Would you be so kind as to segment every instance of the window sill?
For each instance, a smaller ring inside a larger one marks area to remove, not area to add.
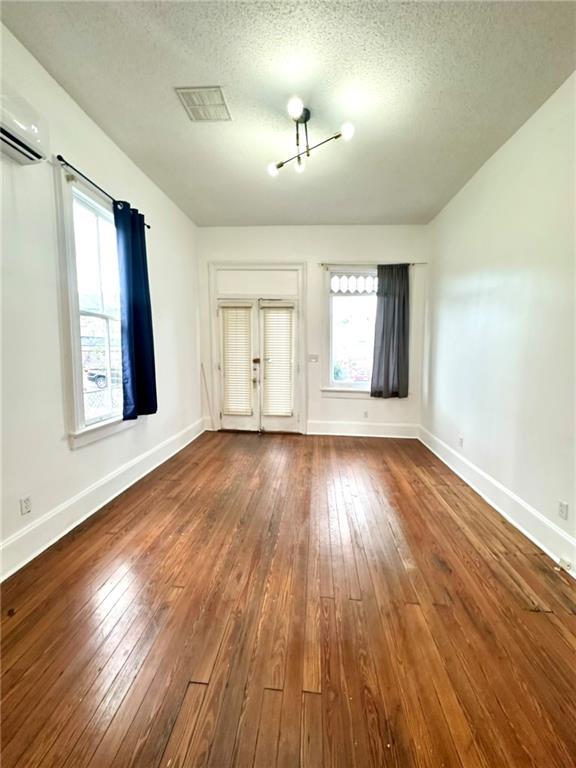
[[[125,421],[120,418],[115,419],[91,425],[79,431],[70,433],[69,438],[70,447],[74,450],[135,426],[136,420]]]
[[[322,387],[321,389],[322,397],[337,398],[343,398],[371,399],[369,390],[367,389],[350,388],[340,387]]]

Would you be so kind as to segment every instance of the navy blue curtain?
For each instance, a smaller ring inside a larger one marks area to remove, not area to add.
[[[124,201],[114,201],[114,216],[117,236],[121,298],[121,328],[123,395],[123,420],[134,420],[140,415],[156,413],[157,409],[154,344],[146,249],[144,216]]]

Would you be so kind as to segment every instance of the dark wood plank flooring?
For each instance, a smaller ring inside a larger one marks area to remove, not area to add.
[[[34,768],[227,766],[365,768],[372,766],[572,768],[576,761],[576,585],[417,441],[208,432],[26,566],[2,586],[2,767]]]

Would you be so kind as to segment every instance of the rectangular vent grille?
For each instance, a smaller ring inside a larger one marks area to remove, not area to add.
[[[187,87],[175,89],[188,115],[193,122],[203,122],[230,121],[231,117],[224,98],[221,88],[217,86],[205,86],[203,87]]]

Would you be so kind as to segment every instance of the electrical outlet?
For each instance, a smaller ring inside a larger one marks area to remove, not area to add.
[[[25,497],[20,499],[20,514],[23,516],[31,513],[32,509],[32,502],[30,497]]]
[[[560,568],[568,572],[571,572],[572,568],[572,563],[568,560],[565,558],[560,558],[559,563]]]
[[[458,447],[463,448],[464,444],[464,439],[461,435],[458,439]]]
[[[368,417],[368,412],[369,411],[365,410],[363,412],[363,416],[366,420]]]
[[[558,513],[559,517],[565,520],[568,520],[569,512],[569,506],[567,502],[563,501],[559,501],[558,508]]]

